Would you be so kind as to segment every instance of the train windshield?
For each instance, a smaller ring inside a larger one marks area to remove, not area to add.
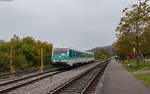
[[[53,52],[53,56],[67,56],[67,50],[54,50]]]

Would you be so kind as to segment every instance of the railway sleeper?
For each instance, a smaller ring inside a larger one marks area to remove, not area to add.
[[[105,67],[103,66],[107,64],[106,63],[102,63],[104,64],[101,64],[97,66],[82,74],[76,77],[72,80],[71,80],[65,85],[61,87],[52,93],[50,94],[80,94],[84,92],[85,91],[87,91],[85,89],[89,88],[87,86],[91,85],[88,83],[92,81],[93,81],[93,76],[95,80],[96,75],[100,72],[102,72],[102,69]],[[80,86],[81,84],[82,86],[83,87]],[[93,92],[93,89],[92,90]]]

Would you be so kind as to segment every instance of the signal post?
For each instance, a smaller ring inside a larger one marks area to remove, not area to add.
[[[14,47],[10,46],[10,71],[11,73],[15,73],[15,71],[13,67],[13,48]]]
[[[41,72],[43,72],[44,64],[44,48],[42,46],[41,51]]]

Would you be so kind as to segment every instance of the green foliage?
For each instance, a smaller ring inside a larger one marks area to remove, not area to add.
[[[114,51],[113,46],[107,46],[105,47],[95,48],[91,50],[91,51],[95,53],[95,59],[98,60],[102,60],[106,59],[111,56],[113,55],[113,49]]]
[[[133,42],[133,37],[132,39],[133,34],[131,33],[123,32],[125,33],[121,33],[123,34],[119,36],[117,42],[116,42],[113,44],[115,48],[115,52],[117,55],[121,55],[132,54],[133,52],[134,45]]]
[[[34,40],[32,37],[28,37],[21,39],[18,37],[14,35],[14,36],[9,42],[5,42],[0,45],[0,72],[5,71],[5,72],[9,72],[9,66],[10,50],[10,46],[13,46],[13,65],[16,71],[20,71],[30,69],[38,68],[40,67],[41,53],[41,49],[43,46],[44,50],[44,66],[47,67],[51,65],[51,60],[52,46],[53,48],[52,44],[50,44],[46,42],[42,42],[38,40],[39,41]]]
[[[136,77],[140,80],[145,84],[150,87],[150,74],[148,73],[146,74],[136,74]]]
[[[142,53],[146,56],[150,56],[150,29],[145,29],[145,31],[141,36],[142,39],[141,44],[142,46],[140,48],[140,53]],[[147,27],[150,28],[150,26]]]
[[[95,59],[98,60],[103,60],[108,58],[108,56],[103,54],[95,53]]]

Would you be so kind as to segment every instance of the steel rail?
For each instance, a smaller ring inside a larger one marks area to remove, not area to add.
[[[0,75],[0,79],[9,78],[7,77],[14,76],[18,76],[27,74],[32,73],[39,71],[38,69],[33,69],[35,70],[27,70],[20,72],[11,73]],[[43,69],[45,70],[45,71],[51,68],[54,68],[52,67],[48,68]]]
[[[51,70],[41,73],[36,74],[29,76],[17,79],[6,82],[2,83],[0,83],[0,86],[2,86],[13,83],[23,80],[34,77],[44,74],[51,72],[58,71],[58,69],[56,68],[52,70]]]
[[[28,73],[30,73],[38,71],[37,69],[35,70],[28,70],[20,72],[13,73],[3,74],[5,75],[0,75],[0,79],[2,79],[6,78],[10,76],[17,76],[22,75]]]
[[[89,72],[96,68],[97,67],[104,65],[106,62],[104,62],[90,69],[83,73],[78,75],[67,82],[63,85],[56,89],[52,92],[49,94],[60,94],[58,92],[62,90],[69,85],[75,81],[82,77],[85,77],[83,76],[89,73],[87,72]],[[84,90],[83,92],[84,94],[84,92],[88,86],[84,86],[86,87],[82,90]],[[92,82],[91,80],[90,82]],[[82,94],[82,92],[80,93]],[[93,77],[93,79],[94,79],[94,78]],[[89,86],[89,83],[88,84]]]
[[[101,74],[102,74],[102,73],[107,65],[108,63],[105,65],[103,65],[105,66],[96,73],[96,74],[90,81],[87,85],[83,90],[81,93],[81,94],[85,94],[86,91],[96,78]]]
[[[49,74],[45,76],[40,77],[36,79],[29,81],[26,82],[12,87],[8,88],[5,89],[0,91],[0,94],[5,94],[10,91],[13,90],[18,89],[16,88],[21,88],[22,86],[29,85],[30,84],[38,81],[46,78],[63,72],[65,71],[57,71],[57,72],[50,74]],[[54,71],[53,70],[53,72],[54,72]]]

